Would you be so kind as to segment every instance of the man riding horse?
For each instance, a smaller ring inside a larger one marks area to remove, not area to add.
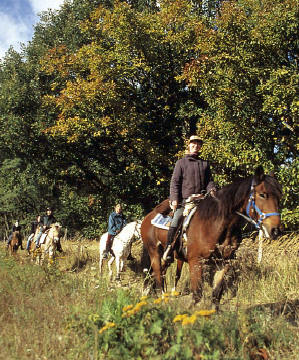
[[[103,254],[103,258],[106,259],[108,258],[108,254],[112,251],[111,250],[113,239],[122,229],[126,224],[127,222],[125,216],[122,211],[122,207],[120,203],[115,206],[115,211],[112,212],[109,217],[108,222],[108,234],[106,244],[106,248]]]
[[[42,219],[42,225],[36,239],[36,247],[39,248],[40,246],[40,239],[43,233],[50,229],[51,225],[57,222],[56,218],[54,216],[51,208],[49,206],[46,210],[46,214]],[[57,251],[62,252],[62,250],[60,240],[59,240],[57,244]]]
[[[202,139],[196,135],[192,135],[189,140],[188,150],[189,150],[188,154],[176,162],[172,176],[170,186],[170,205],[174,212],[173,218],[171,222],[167,237],[167,243],[165,251],[163,255],[163,260],[171,261],[172,255],[172,242],[173,242],[183,215],[184,206],[187,200],[191,195],[195,195],[194,198],[198,198],[202,197],[202,192],[208,192],[214,197],[216,190],[210,168],[209,162],[202,159],[198,156],[203,143]]]
[[[21,227],[18,220],[17,219],[12,227],[12,229],[7,241],[7,246],[8,248],[12,239],[14,231],[19,233],[18,240],[18,246],[22,247],[21,248],[21,250],[25,250],[23,248],[22,241],[22,237],[20,231],[21,231]]]

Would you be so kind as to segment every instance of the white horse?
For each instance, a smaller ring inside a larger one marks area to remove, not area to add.
[[[140,236],[141,221],[135,221],[129,223],[122,229],[120,233],[116,235],[113,239],[112,248],[111,248],[114,254],[108,262],[109,274],[110,278],[112,275],[112,264],[116,259],[116,269],[117,273],[116,275],[116,279],[119,279],[119,273],[123,270],[124,262],[127,259],[130,252],[131,246],[134,240],[140,239],[141,235]],[[101,275],[102,270],[103,256],[106,246],[107,236],[108,238],[108,231],[101,236],[99,246],[100,259],[99,262],[99,271]]]
[[[49,263],[50,265],[56,255],[57,245],[60,237],[60,233],[61,227],[60,223],[55,223],[53,224],[52,224],[49,230],[44,234],[42,236],[40,240],[40,249],[35,249],[36,255],[36,264],[40,265],[44,262],[45,256],[48,252],[49,258]]]

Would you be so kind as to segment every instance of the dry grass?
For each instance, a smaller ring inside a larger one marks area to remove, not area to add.
[[[2,248],[0,254],[0,311],[1,315],[0,342],[0,359],[93,359],[92,346],[82,340],[86,334],[80,333],[80,329],[74,330],[70,324],[76,320],[76,313],[96,313],[106,296],[119,286],[131,289],[137,294],[141,294],[144,283],[139,262],[142,246],[141,242],[134,243],[132,252],[137,262],[128,262],[120,283],[110,280],[107,275],[107,269],[105,265],[103,275],[99,278],[98,267],[98,245],[96,241],[88,242],[80,239],[63,243],[64,254],[58,256],[57,265],[51,268],[34,266],[24,252],[20,252],[16,258],[5,257]],[[230,289],[223,297],[222,310],[235,312],[241,309],[254,309],[261,310],[276,318],[275,327],[298,327],[299,283],[298,274],[298,265],[299,237],[294,235],[284,237],[272,242],[265,242],[262,263],[257,264],[257,243],[249,239],[245,239],[238,253],[235,276],[237,280],[237,285],[234,290]],[[188,268],[185,264],[178,290],[185,294],[189,293],[189,279]],[[171,289],[176,267],[172,265],[167,274],[167,284]],[[206,285],[203,300],[199,306],[204,307],[209,304],[210,288]],[[191,296],[186,295],[178,299],[178,309],[183,309]],[[295,359],[298,348],[285,356],[279,355],[283,359]]]

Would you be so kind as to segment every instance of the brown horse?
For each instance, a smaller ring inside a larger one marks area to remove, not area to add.
[[[15,231],[12,233],[12,237],[7,249],[10,253],[12,255],[14,255],[17,251],[20,246],[22,247],[22,236],[20,232],[21,231]]]
[[[244,218],[254,224],[257,229],[263,229],[266,236],[274,238],[279,235],[281,225],[278,210],[279,201],[282,194],[281,186],[274,177],[264,174],[263,168],[259,167],[253,176],[226,186],[217,192],[216,197],[207,197],[200,201],[186,231],[187,239],[186,253],[180,252],[178,244],[174,245],[177,262],[176,285],[180,276],[183,262],[188,262],[190,274],[191,288],[195,302],[199,301],[202,295],[202,268],[204,263],[214,264],[214,274],[216,267],[222,270],[214,276],[212,302],[218,307],[224,288],[224,275],[230,269],[229,260],[233,258],[235,253],[241,242],[241,228]],[[141,227],[141,234],[144,246],[149,255],[153,274],[158,288],[164,291],[164,277],[167,265],[161,265],[161,257],[166,244],[167,236],[167,231],[153,226],[150,222],[156,215],[167,211],[168,200],[165,200],[144,218]]]

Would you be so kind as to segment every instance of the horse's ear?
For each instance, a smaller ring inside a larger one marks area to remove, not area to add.
[[[275,174],[274,171],[272,171],[269,173],[269,177],[270,176],[273,178],[275,178]]]
[[[265,176],[263,167],[262,166],[258,166],[255,170],[253,181],[255,183],[252,185],[256,185],[263,181]]]

